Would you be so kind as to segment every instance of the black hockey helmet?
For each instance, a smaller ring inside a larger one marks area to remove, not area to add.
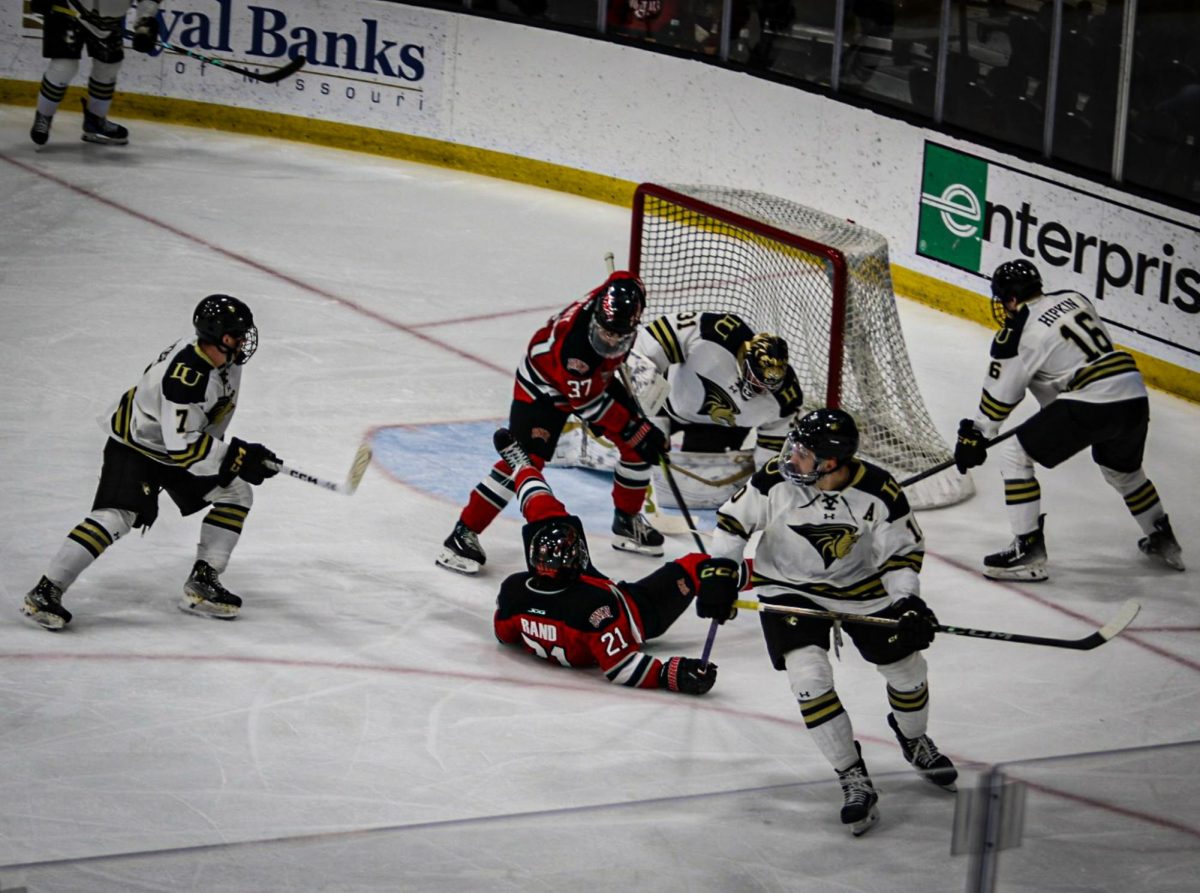
[[[792,483],[810,486],[826,473],[815,469],[810,472],[802,472],[793,465],[792,460],[798,448],[802,448],[815,456],[818,465],[822,460],[835,459],[839,468],[856,455],[859,444],[859,432],[853,417],[843,410],[825,408],[813,411],[801,418],[789,433],[780,454],[779,465],[781,474]]]
[[[773,392],[778,391],[783,385],[788,367],[788,347],[786,341],[779,336],[760,332],[744,343],[739,352],[741,360],[741,389],[747,397],[768,391]]]
[[[640,279],[627,271],[615,271],[591,296],[592,308],[588,334],[591,347],[603,357],[623,356],[631,350],[646,302],[646,291]]]
[[[242,365],[248,361],[257,348],[258,334],[251,311],[245,303],[234,297],[223,294],[213,294],[202,299],[194,311],[193,322],[197,336],[201,341],[215,345],[228,356],[231,349],[224,345],[222,336],[229,335],[241,341],[234,358],[235,364]]]
[[[589,558],[586,542],[577,519],[571,517],[553,518],[543,523],[528,537],[527,560],[528,569],[542,585],[549,584],[556,588],[562,588],[575,581],[588,566]]]
[[[1021,304],[1043,293],[1043,282],[1037,267],[1025,258],[1003,262],[994,271],[991,278],[991,290],[993,301],[993,315],[1002,326],[1008,318],[1008,311],[1004,304],[1013,298]]]

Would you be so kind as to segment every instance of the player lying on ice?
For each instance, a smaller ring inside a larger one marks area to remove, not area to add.
[[[499,642],[518,646],[543,659],[576,668],[599,666],[610,682],[636,688],[661,688],[701,696],[715,684],[717,665],[677,656],[661,660],[641,651],[642,644],[665,633],[695,599],[699,616],[729,618],[737,592],[739,564],[697,552],[667,563],[648,576],[632,582],[613,582],[591,564],[582,523],[567,512],[509,430],[501,428],[494,434],[494,446],[512,469],[520,508],[528,524],[522,529],[528,571],[511,575],[501,584],[493,626]]]

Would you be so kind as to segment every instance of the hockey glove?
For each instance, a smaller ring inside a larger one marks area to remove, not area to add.
[[[712,663],[704,663],[697,659],[681,657],[673,657],[662,663],[659,678],[659,687],[688,694],[699,695],[707,693],[715,683],[717,672],[717,665]]]
[[[157,46],[159,31],[157,17],[148,16],[140,19],[136,22],[133,32],[132,47],[134,51],[148,54],[153,52]]]
[[[898,617],[899,624],[890,640],[906,650],[912,652],[926,649],[933,642],[938,621],[933,612],[919,596],[911,595],[901,598],[892,604],[892,613]]]
[[[631,420],[621,433],[621,438],[634,449],[642,460],[651,464],[657,464],[670,447],[667,435],[655,425],[643,416]]]
[[[697,615],[702,618],[712,618],[719,624],[736,617],[737,609],[733,606],[738,596],[741,567],[740,563],[727,558],[709,558],[699,564],[698,568],[699,588],[696,598],[696,607]]]
[[[961,474],[965,474],[970,468],[980,466],[985,462],[987,454],[987,444],[983,434],[971,419],[962,419],[960,423],[954,457],[956,467]]]
[[[234,437],[230,442],[229,447],[218,475],[218,483],[222,486],[228,486],[236,476],[253,485],[259,485],[266,479],[278,473],[277,469],[267,466],[268,462],[275,463],[279,461],[277,456],[262,444],[246,442]]]

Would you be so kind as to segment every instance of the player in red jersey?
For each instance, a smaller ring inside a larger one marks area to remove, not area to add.
[[[636,688],[661,688],[697,695],[707,693],[716,681],[717,665],[679,656],[661,660],[641,651],[644,642],[662,635],[695,599],[699,616],[729,618],[737,595],[739,564],[697,552],[667,563],[648,576],[633,582],[615,582],[598,571],[591,563],[580,519],[568,514],[522,448],[503,427],[496,432],[494,444],[513,472],[523,515],[528,521],[523,530],[528,571],[509,576],[501,585],[494,617],[494,631],[500,643],[516,645],[547,661],[578,668],[598,666],[610,682]]]
[[[643,416],[616,373],[631,349],[647,301],[644,287],[637,277],[626,271],[617,271],[583,300],[570,305],[534,334],[516,377],[508,427],[538,469],[553,457],[557,440],[572,413],[617,445],[620,455],[613,486],[615,548],[656,556],[663,555],[663,538],[641,514],[651,468],[669,448],[665,433]],[[476,574],[487,559],[477,538],[516,494],[511,469],[502,458],[475,488],[435,563],[463,574]]]

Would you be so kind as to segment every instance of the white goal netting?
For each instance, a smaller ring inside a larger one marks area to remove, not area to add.
[[[635,197],[629,266],[644,279],[649,299],[647,317],[678,311],[728,311],[742,316],[753,329],[783,335],[805,394],[805,407],[839,406],[854,415],[862,434],[861,454],[890,471],[900,481],[950,459],[953,455],[930,418],[910,364],[891,283],[887,242],[881,235],[850,222],[772,195],[720,187],[642,184]],[[972,480],[951,468],[905,489],[915,509],[949,505],[973,495]]]

